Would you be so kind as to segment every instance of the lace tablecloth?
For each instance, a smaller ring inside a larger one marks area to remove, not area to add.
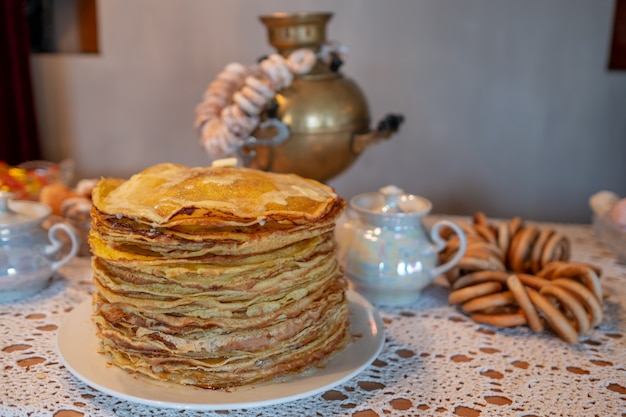
[[[92,286],[89,259],[77,258],[59,271],[48,288],[36,296],[21,302],[0,305],[0,416],[53,416],[57,417],[100,416],[278,416],[342,416],[365,417],[393,415],[412,416],[626,416],[626,266],[617,264],[614,255],[597,242],[590,226],[549,224],[570,238],[573,245],[572,259],[592,263],[603,269],[602,279],[607,297],[604,302],[604,319],[600,326],[582,338],[578,344],[571,346],[549,332],[534,334],[528,328],[498,329],[476,324],[447,302],[448,289],[438,281],[429,286],[419,301],[410,307],[378,309],[385,323],[386,340],[382,352],[368,368],[352,379],[323,393],[280,405],[230,411],[195,411],[152,407],[123,400],[100,392],[79,381],[62,364],[56,351],[56,334],[63,320],[74,307],[91,296]]]

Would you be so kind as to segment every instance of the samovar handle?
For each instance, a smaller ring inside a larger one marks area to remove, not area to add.
[[[250,161],[256,157],[256,153],[255,146],[276,146],[280,144],[290,137],[289,127],[277,118],[268,118],[259,124],[258,128],[261,130],[272,128],[276,128],[276,135],[270,138],[257,139],[256,137],[251,136],[244,140],[241,144],[236,147],[236,152],[244,167],[250,167]]]
[[[355,154],[359,154],[367,147],[383,139],[387,139],[397,132],[400,126],[404,121],[404,116],[399,114],[387,114],[378,124],[376,130],[371,131],[363,134],[354,134],[351,140],[350,148]]]

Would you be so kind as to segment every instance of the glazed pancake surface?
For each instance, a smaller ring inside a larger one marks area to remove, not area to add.
[[[100,212],[142,220],[157,225],[167,225],[173,222],[189,219],[204,220],[208,224],[232,221],[236,223],[262,222],[268,217],[298,221],[314,221],[324,216],[339,199],[331,188],[312,180],[289,174],[279,174],[244,168],[220,167],[205,168],[201,167],[191,168],[176,164],[166,163],[151,167],[123,182],[116,179],[103,179],[93,194],[94,203]]]

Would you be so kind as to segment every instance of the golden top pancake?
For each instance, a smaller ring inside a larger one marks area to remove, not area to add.
[[[102,179],[92,193],[94,209],[101,216],[112,216],[132,219],[137,222],[166,227],[187,223],[220,226],[263,224],[269,220],[296,224],[313,222],[333,213],[341,214],[336,206],[344,206],[345,202],[333,192],[332,188],[313,180],[289,174],[279,174],[241,167],[191,167],[170,163],[163,163],[146,169],[125,181],[118,179]]]

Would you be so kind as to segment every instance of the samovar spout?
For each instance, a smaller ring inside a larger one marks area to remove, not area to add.
[[[384,139],[388,139],[396,133],[404,120],[404,116],[397,114],[389,114],[379,122],[375,130],[372,130],[366,133],[358,134],[360,133],[355,133],[351,139],[350,148],[353,153],[358,155],[359,154],[368,147]]]

